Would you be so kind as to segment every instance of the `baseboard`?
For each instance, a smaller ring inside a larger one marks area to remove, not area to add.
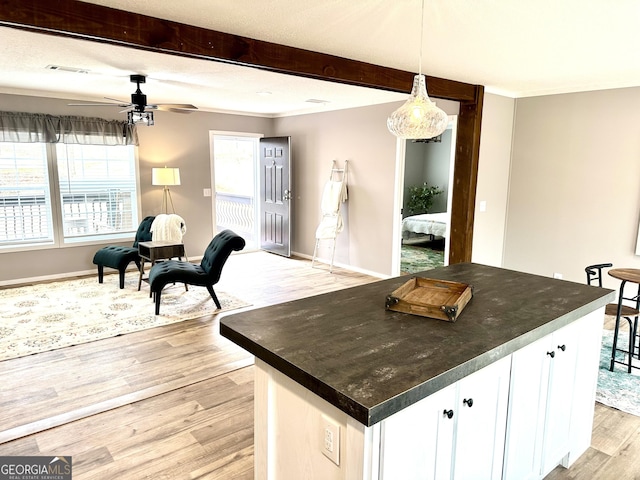
[[[3,281],[0,281],[0,286],[6,286],[19,285],[43,282],[59,280],[66,280],[70,278],[85,276],[93,274],[97,277],[97,270],[93,269],[89,270],[72,272],[68,272],[57,274],[33,277],[28,277]]]
[[[80,271],[70,272],[34,277],[29,277],[0,281],[0,287],[29,284],[34,283],[61,280],[65,280],[77,277],[93,275],[97,276],[97,270],[94,269]],[[366,275],[382,279],[390,278],[390,276],[340,263],[341,262],[334,262],[334,266],[347,270]],[[291,255],[303,258],[308,260],[312,260],[312,256],[293,251]],[[202,258],[202,256],[189,257],[189,262],[198,263]],[[116,270],[105,269],[105,275],[112,274],[117,274]],[[322,259],[316,259],[317,262],[328,265],[329,261]],[[128,272],[137,270],[134,264],[131,264],[127,271]]]
[[[340,268],[354,272],[382,279],[386,279],[392,277],[389,275],[385,275],[378,272],[374,272],[338,262],[334,261],[333,265]],[[297,252],[292,252],[292,255],[303,258],[309,260],[313,260],[313,256]],[[315,262],[328,265],[330,264],[330,260],[323,259],[318,257]]]
[[[70,272],[41,276],[31,277],[27,277],[3,281],[0,281],[0,287],[5,286],[21,285],[62,280],[68,280],[74,278],[86,276],[95,276],[97,281],[98,274],[97,272],[97,268],[94,269]],[[117,275],[118,273],[116,269],[105,268],[104,275]],[[139,272],[133,263],[125,270],[128,272]]]

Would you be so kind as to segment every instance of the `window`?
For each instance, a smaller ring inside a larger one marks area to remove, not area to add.
[[[74,145],[56,144],[57,156],[57,167],[64,238],[69,239],[97,235],[135,231],[138,225],[136,175],[134,152],[133,146]]]
[[[53,242],[51,198],[49,187],[49,175],[46,144],[38,143],[0,143],[0,245],[11,245],[27,243],[49,243]]]
[[[138,200],[135,149],[132,145],[97,145],[26,143],[0,142],[0,247],[18,247],[26,245],[40,245],[83,242],[103,239],[127,237],[134,233],[138,224]]]

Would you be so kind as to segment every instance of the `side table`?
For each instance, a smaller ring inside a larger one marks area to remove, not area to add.
[[[174,258],[182,259],[183,256],[187,262],[188,260],[185,253],[184,244],[178,244],[167,241],[152,241],[148,242],[142,242],[138,243],[138,249],[141,260],[140,272],[138,286],[138,291],[140,291],[144,270],[145,261],[149,261],[153,265],[159,260],[164,260]],[[188,291],[188,287],[185,284],[185,286]]]

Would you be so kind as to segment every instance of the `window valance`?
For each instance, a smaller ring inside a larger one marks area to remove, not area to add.
[[[0,142],[85,144],[94,145],[138,145],[138,138],[135,125],[130,125],[124,121],[108,120],[97,118],[74,116],[56,116],[45,114],[40,114],[17,112],[0,112]]]

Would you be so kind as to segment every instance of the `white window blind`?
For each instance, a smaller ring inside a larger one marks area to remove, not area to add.
[[[60,200],[62,207],[62,222],[65,239],[119,233],[135,232],[138,226],[136,168],[134,146],[85,145],[73,144],[56,144],[57,156],[57,166]]]
[[[0,245],[18,245],[26,243],[53,243],[53,233],[51,199],[49,184],[49,175],[47,163],[47,146],[43,143],[0,143]]]

